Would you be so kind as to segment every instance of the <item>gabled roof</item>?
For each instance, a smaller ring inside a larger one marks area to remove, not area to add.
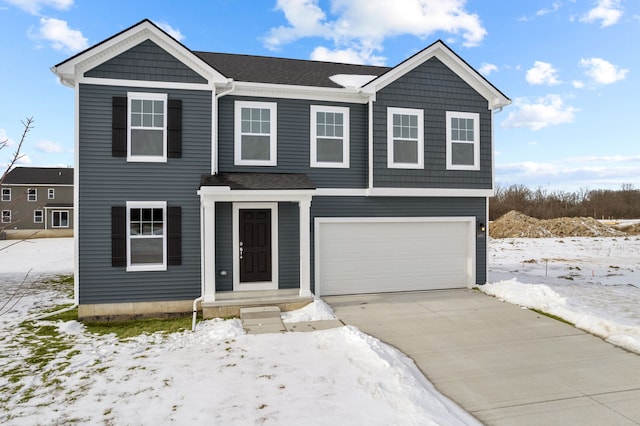
[[[35,167],[16,167],[7,174],[3,183],[6,185],[73,185],[74,181],[74,168],[57,168]]]
[[[362,89],[369,92],[376,92],[380,90],[433,57],[437,58],[483,96],[488,101],[490,110],[503,107],[511,103],[511,100],[492,84],[483,76],[452,50],[441,40],[438,40],[419,52],[389,70],[389,71],[364,85]]]
[[[222,74],[238,82],[249,82],[306,86],[339,88],[343,87],[332,81],[330,77],[341,74],[356,75],[366,75],[379,76],[391,69],[389,67],[371,66],[304,60],[259,56],[203,52],[195,51],[194,53]]]
[[[359,89],[365,94],[373,94],[395,81],[410,71],[434,57],[441,61],[487,100],[490,109],[500,108],[511,103],[510,99],[440,40],[436,42],[394,67],[382,67],[246,55],[192,51],[147,19],[52,67],[52,71],[58,75],[63,83],[73,86],[76,76],[112,58],[145,40],[151,40],[205,78],[212,84],[227,84],[231,79],[235,82],[262,85],[278,85],[301,88],[340,89],[346,88],[345,92],[356,93],[355,89]],[[362,83],[345,85],[337,84],[355,76],[372,76],[365,79],[351,79]],[[347,76],[347,79],[334,79],[336,76]]]

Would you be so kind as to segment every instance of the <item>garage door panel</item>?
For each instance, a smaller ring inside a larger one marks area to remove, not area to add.
[[[420,290],[465,287],[469,279],[472,250],[469,246],[469,233],[472,229],[469,219],[456,221],[419,220],[395,222],[387,220],[380,221],[353,221],[320,223],[317,232],[318,243],[317,248],[318,287],[321,295]]]

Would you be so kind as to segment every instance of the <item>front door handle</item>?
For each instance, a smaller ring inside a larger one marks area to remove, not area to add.
[[[242,260],[243,258],[243,242],[240,242],[239,245],[240,246],[239,251],[239,259]]]

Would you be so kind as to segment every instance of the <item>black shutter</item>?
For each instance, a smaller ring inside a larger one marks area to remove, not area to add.
[[[111,211],[111,228],[112,250],[112,267],[125,267],[127,262],[126,245],[126,207],[120,206],[112,206]]]
[[[112,157],[127,157],[127,97],[112,97]]]
[[[169,99],[168,102],[167,137],[168,145],[168,158],[182,158],[182,101],[178,99]]]
[[[182,255],[181,233],[182,229],[181,224],[181,206],[169,206],[167,209],[168,213],[167,230],[167,257],[168,265],[181,265]]]

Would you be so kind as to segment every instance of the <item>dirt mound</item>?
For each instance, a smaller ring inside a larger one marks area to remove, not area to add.
[[[511,211],[491,223],[490,230],[490,236],[493,238],[535,238],[566,237],[570,236],[577,237],[605,237],[624,236],[628,233],[604,224],[592,218],[586,217],[567,217],[544,220],[533,218],[516,211]]]
[[[615,226],[614,228],[629,235],[640,235],[640,223],[624,226]]]

